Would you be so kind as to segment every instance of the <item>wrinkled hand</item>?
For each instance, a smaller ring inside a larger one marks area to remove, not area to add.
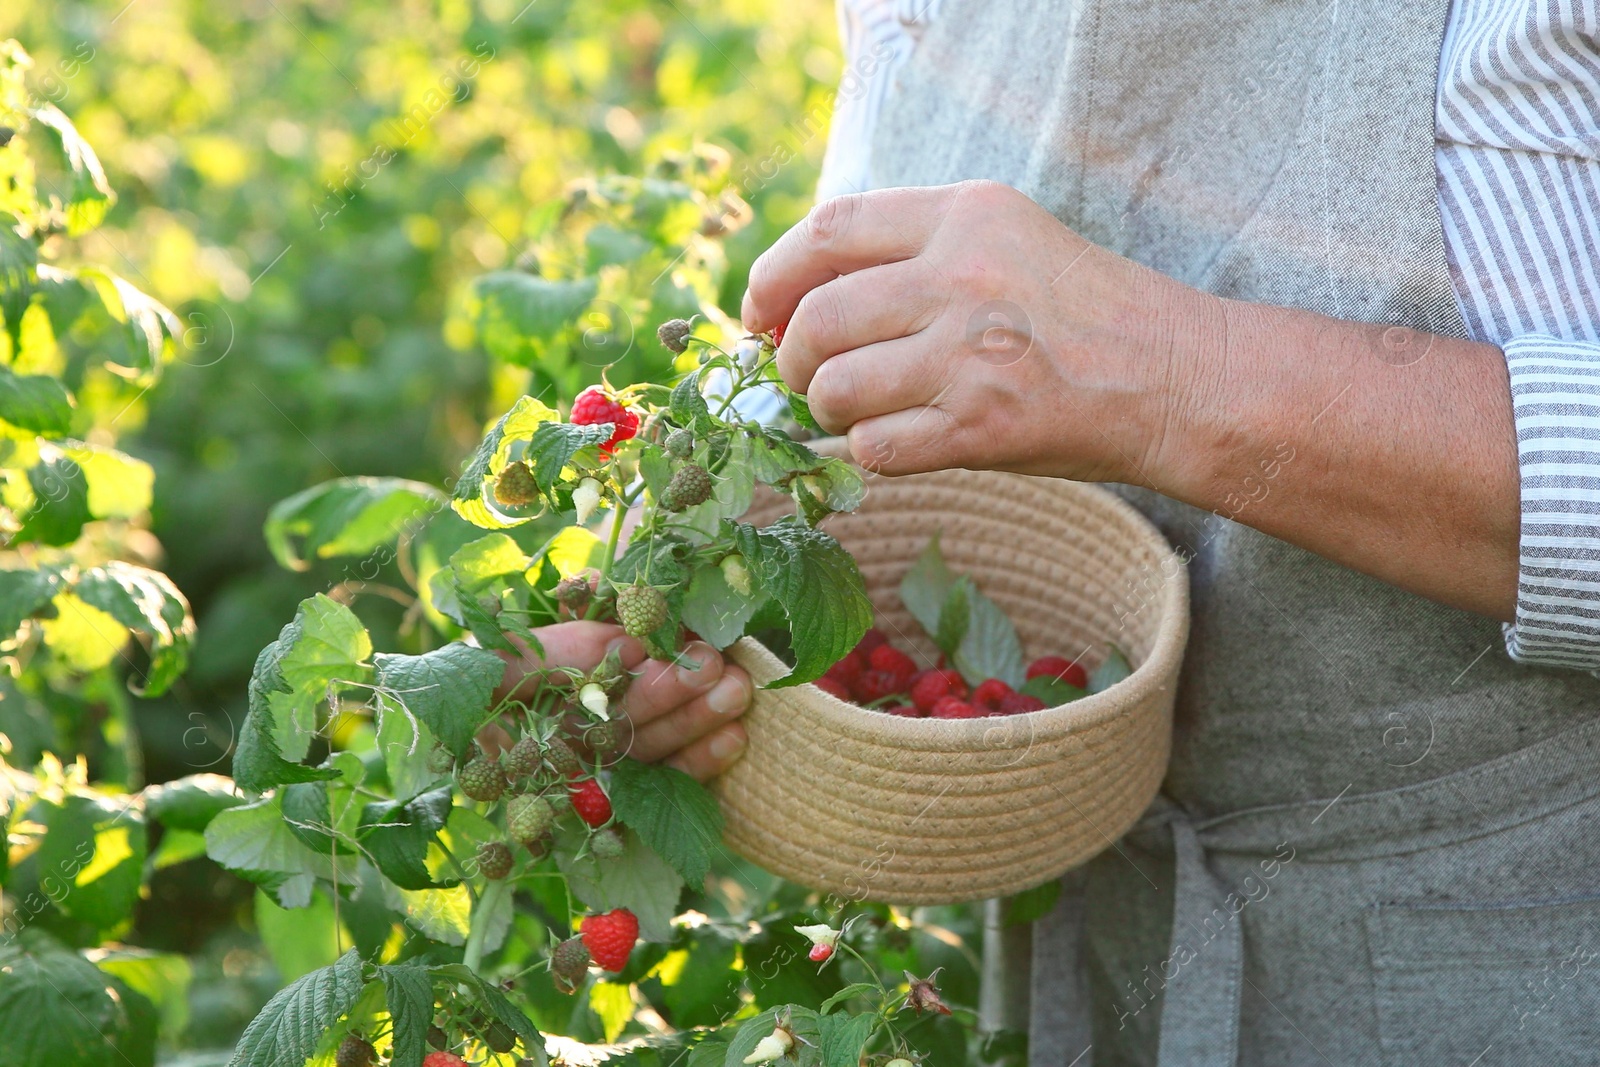
[[[519,659],[506,655],[508,665],[501,692],[508,692],[525,683],[528,673],[549,663],[589,672],[616,646],[623,666],[635,675],[620,704],[631,729],[622,731],[628,755],[647,762],[663,762],[704,781],[722,772],[741,755],[747,740],[744,727],[736,721],[748,707],[754,689],[747,674],[702,641],[688,644],[676,664],[649,659],[642,645],[613,624],[574,620],[545,627],[536,631],[547,656],[542,661],[526,650]],[[492,748],[499,738],[482,738]]]
[[[891,189],[835,198],[820,204],[754,264],[743,308],[744,326],[757,332],[788,322],[776,363],[786,383],[807,395],[812,412],[825,430],[848,434],[852,454],[861,465],[892,475],[958,466],[1150,484],[1144,471],[1159,459],[1161,441],[1182,405],[1184,391],[1174,380],[1179,355],[1188,356],[1215,313],[1209,297],[1084,240],[1019,191],[991,182],[967,182],[945,187]]]

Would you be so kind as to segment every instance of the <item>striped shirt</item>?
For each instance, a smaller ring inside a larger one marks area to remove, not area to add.
[[[1455,294],[1470,337],[1502,347],[1509,368],[1521,470],[1520,574],[1516,621],[1505,628],[1508,653],[1522,661],[1600,671],[1600,0],[1453,0],[1437,75],[1436,164],[1439,209]],[[817,199],[870,187],[870,144],[883,101],[925,27],[937,16],[941,0],[839,0],[839,21],[845,49],[846,77],[837,99]],[[877,73],[864,78],[848,72],[869,66]]]

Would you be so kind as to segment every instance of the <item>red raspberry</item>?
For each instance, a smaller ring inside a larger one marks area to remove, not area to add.
[[[968,695],[968,688],[959,672],[952,669],[922,671],[913,677],[910,686],[910,693],[913,703],[924,712],[928,712],[939,699],[948,696],[964,698]]]
[[[1000,700],[1013,691],[1006,683],[998,679],[991,678],[981,682],[971,694],[971,703],[991,710],[997,707]]]
[[[592,827],[599,827],[611,820],[612,808],[608,798],[597,781],[591,777],[569,785],[569,795],[573,806],[582,820]]]
[[[1005,695],[1001,698],[996,706],[994,714],[1005,715],[1022,713],[1046,709],[1047,705],[1044,701],[1031,695],[1013,692]]]
[[[1082,665],[1059,656],[1044,656],[1037,659],[1027,667],[1026,675],[1029,679],[1040,676],[1055,678],[1078,688],[1087,688],[1088,680],[1087,671]]]
[[[885,713],[892,715],[911,718],[922,717],[923,713],[919,708],[911,704],[898,704],[900,705],[887,706],[882,709]]]
[[[453,1053],[445,1051],[432,1051],[423,1060],[423,1067],[467,1067],[466,1061]]]
[[[980,713],[979,709],[972,704],[953,696],[946,696],[936,702],[929,713],[929,717],[949,719],[965,719],[979,717]]]
[[[867,670],[862,673],[852,691],[859,702],[866,704],[892,696],[903,691],[903,681],[890,672],[879,670]]]
[[[846,702],[853,702],[853,697],[848,687],[835,678],[829,675],[825,675],[813,683],[820,689]]]
[[[580,925],[581,938],[595,963],[614,974],[624,969],[638,937],[639,925],[637,917],[629,909],[619,908],[605,914],[585,916]]]
[[[865,660],[875,648],[887,643],[887,637],[882,631],[875,627],[871,627],[865,633],[854,650]]]
[[[613,424],[614,431],[610,438],[600,446],[601,452],[609,455],[617,443],[635,437],[640,423],[639,417],[599,386],[591,386],[580,393],[573,404],[569,422],[575,425]]]
[[[868,662],[871,668],[888,672],[896,676],[899,681],[896,687],[897,691],[906,689],[917,669],[915,663],[909,655],[889,645],[881,645],[872,650],[868,657]]]
[[[834,679],[842,684],[847,688],[853,687],[863,670],[863,657],[855,651],[851,651],[835,663],[825,672],[826,676]]]
[[[827,961],[833,955],[834,951],[832,946],[825,944],[816,944],[809,950],[809,958],[814,962],[822,963]]]
[[[781,345],[788,323],[786,322],[773,328],[771,332],[773,343],[775,349]]]

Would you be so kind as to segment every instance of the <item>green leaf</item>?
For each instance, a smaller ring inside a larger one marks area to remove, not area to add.
[[[878,992],[878,987],[872,983],[862,982],[856,982],[845,987],[824,1000],[818,1009],[820,1013],[826,1014],[834,1007],[856,997],[875,994]]]
[[[634,912],[640,921],[641,936],[648,941],[669,942],[672,936],[671,922],[684,883],[674,868],[645,844],[632,828],[624,827],[621,834],[624,844],[624,852],[614,859],[598,860],[591,854],[578,858],[576,852],[582,838],[558,836],[555,857],[573,896],[590,909],[604,912],[623,906]]]
[[[325,706],[338,682],[366,683],[372,671],[364,662],[373,654],[369,635],[352,610],[322,593],[300,603],[295,619],[282,630],[278,638],[277,670],[286,688],[268,693],[274,724],[274,736],[285,758],[297,760],[304,756],[316,731],[319,709]]]
[[[273,694],[293,693],[280,672],[281,637],[262,650],[256,661],[248,687],[249,710],[241,727],[232,762],[232,773],[236,786],[248,792],[263,793],[281,784],[329,779],[339,776],[337,770],[312,768],[284,759],[275,736],[275,716],[270,699]]]
[[[426,967],[413,963],[376,967],[377,975],[384,986],[387,1010],[392,1024],[390,1067],[420,1067],[427,1052],[426,1035],[433,1022],[435,1003],[431,973]]]
[[[635,1010],[632,991],[629,985],[603,981],[598,981],[589,989],[589,1006],[601,1021],[604,1040],[608,1043],[614,1042],[632,1018]]]
[[[291,832],[312,851],[320,855],[338,854],[353,855],[354,850],[347,841],[341,840],[331,809],[329,784],[321,781],[286,785],[279,792],[282,815]]]
[[[660,500],[670,481],[673,469],[672,462],[661,447],[647,442],[641,449],[639,460],[640,474],[653,499]]]
[[[23,622],[48,605],[58,590],[61,576],[53,570],[36,570],[0,569],[0,641],[8,640],[17,633]]]
[[[180,1038],[187,1025],[189,1014],[188,996],[192,979],[192,969],[188,960],[181,955],[155,952],[134,948],[101,949],[95,963],[101,971],[116,978],[152,1003],[158,1010],[160,1034],[165,1041],[174,1042]]]
[[[245,804],[245,799],[237,794],[234,782],[227,777],[210,773],[201,773],[147,787],[141,792],[146,813],[167,828],[202,833],[214,817],[221,812]]]
[[[361,960],[353,948],[333,964],[305,975],[275,995],[248,1026],[227,1067],[287,1067],[304,1063],[316,1050],[324,1033],[353,1006],[364,985]]]
[[[963,578],[952,585],[939,612],[937,627],[933,635],[935,643],[947,656],[955,656],[970,626],[971,616],[969,597],[973,587],[970,579]]]
[[[867,1013],[852,1016],[842,1013],[821,1016],[818,1021],[821,1039],[820,1044],[821,1057],[824,1067],[859,1067],[861,1055],[877,1021],[875,1014]]]
[[[591,303],[598,289],[598,279],[552,280],[519,271],[496,271],[480,276],[471,283],[467,308],[483,348],[496,360],[522,366],[533,366],[553,354],[556,341],[576,323],[581,312]]]
[[[71,396],[58,379],[47,375],[19,375],[0,367],[0,419],[22,429],[52,437],[65,436],[71,428],[73,402]]]
[[[66,216],[69,236],[78,236],[100,225],[114,198],[98,157],[67,116],[53,104],[45,103],[29,112],[34,120],[54,133],[72,176],[70,189],[65,202]]]
[[[12,535],[11,544],[35,543],[55,547],[68,545],[77,539],[84,525],[94,518],[88,503],[88,481],[79,465],[58,449],[42,453],[41,461],[28,470],[28,480],[34,496],[34,505],[25,513],[21,527]]]
[[[258,888],[253,898],[255,931],[282,984],[290,982],[336,961],[344,950],[343,933],[330,893],[315,891],[305,906],[283,907],[265,890]]]
[[[60,447],[82,470],[87,484],[87,503],[90,513],[97,518],[132,518],[148,510],[153,500],[154,472],[150,465],[115,449],[65,440]]]
[[[65,914],[99,931],[111,931],[129,920],[138,901],[148,840],[144,814],[133,797],[112,797],[84,792],[64,796],[59,804],[41,804],[32,817],[44,822],[48,831],[34,856],[42,882],[61,883],[57,904]]]
[[[946,565],[941,552],[939,534],[935,533],[902,578],[899,588],[899,595],[905,607],[929,635],[938,634],[944,608],[957,581]]]
[[[1133,668],[1124,654],[1115,646],[1110,646],[1104,661],[1091,672],[1088,679],[1088,692],[1093,693],[1100,692],[1125,679],[1133,673]]]
[[[789,517],[760,530],[745,523],[730,523],[733,542],[747,561],[757,588],[764,590],[782,608],[789,623],[795,662],[792,672],[771,683],[770,687],[792,686],[819,678],[834,662],[853,649],[872,622],[872,608],[854,559],[830,536]]]
[[[488,431],[455,486],[451,501],[452,508],[467,521],[485,529],[507,529],[529,521],[533,516],[510,516],[497,509],[493,497],[493,484],[509,461],[512,447],[519,442],[530,441],[541,425],[559,421],[560,414],[534,397],[522,396]]]
[[[325,482],[284,499],[270,509],[264,528],[267,544],[277,562],[289,570],[308,570],[311,559],[345,556],[362,557],[379,547],[393,542],[401,534],[444,505],[442,492],[424,483],[399,478],[349,477]]]
[[[715,850],[720,846],[724,819],[716,799],[688,774],[665,766],[624,758],[612,768],[610,799],[617,818],[636,833],[657,854],[671,864],[689,886],[698,887],[704,883]]]
[[[494,690],[505,675],[505,662],[494,652],[456,642],[418,656],[384,653],[376,655],[376,683],[388,701],[393,701],[428,726],[435,738],[457,757],[466,753],[477,730],[489,716]]]
[[[404,889],[415,890],[451,887],[460,883],[457,878],[435,883],[426,866],[427,852],[436,832],[444,827],[452,809],[453,789],[448,785],[405,802],[393,801],[376,801],[366,804],[361,815],[357,838],[374,863],[389,880]]]
[[[795,474],[816,471],[825,464],[823,458],[803,444],[794,441],[781,430],[755,425],[752,430],[752,461],[755,477],[761,482],[771,485],[785,484]]]
[[[1088,690],[1077,687],[1054,677],[1041,675],[1026,680],[1018,691],[1044,701],[1047,707],[1056,707],[1084,697],[1088,694]]]
[[[577,425],[559,422],[547,422],[538,426],[528,443],[523,458],[532,466],[535,483],[548,494],[560,478],[563,470],[582,449],[602,443],[609,439],[613,431],[611,424]]]
[[[1029,923],[1044,917],[1053,909],[1060,895],[1061,883],[1059,879],[1054,879],[1015,895],[1006,901],[1004,919],[1005,925],[1019,925]]]
[[[669,403],[670,415],[679,426],[690,427],[696,418],[709,414],[709,407],[701,391],[701,371],[695,370],[684,376],[673,388]]]
[[[728,584],[719,565],[707,564],[695,570],[684,596],[682,611],[682,622],[719,650],[727,647],[744,635],[747,623],[768,598],[767,594],[752,587],[751,596],[740,594]]]
[[[710,543],[721,533],[721,524],[724,519],[737,519],[750,508],[756,479],[749,460],[751,446],[749,438],[741,434],[729,439],[727,454],[714,478],[712,495],[709,499],[682,512],[673,518],[673,530],[698,543]]]
[[[432,968],[436,976],[473,987],[480,1004],[492,1018],[512,1029],[522,1041],[523,1054],[533,1060],[536,1067],[544,1067],[547,1063],[543,1036],[529,1018],[511,1002],[497,986],[466,966],[459,964],[447,964]]]
[[[807,398],[801,394],[790,392],[787,395],[791,415],[799,425],[809,430],[818,431],[822,430],[811,411]]]
[[[294,835],[285,821],[278,795],[216,814],[205,830],[206,854],[215,862],[243,876],[276,889],[280,902],[286,907],[308,904],[315,879],[337,880],[344,885],[354,884],[358,865],[352,857],[321,854],[310,849]]]
[[[1020,641],[1013,623],[997,604],[972,585],[968,593],[969,609],[969,626],[960,646],[953,658],[953,663],[970,685],[976,685],[988,678],[998,678],[1014,688],[1020,687],[1025,681],[1026,664]]]
[[[0,1032],[7,1061],[12,1064],[46,1067],[101,1067],[113,1063],[126,1066],[123,1057],[135,1026],[132,1006],[108,987],[107,975],[42,932],[28,929],[17,938],[0,941]],[[147,1055],[126,1060],[134,1067],[147,1067],[153,1060]]]
[[[148,697],[157,696],[166,691],[186,669],[195,632],[195,624],[187,600],[167,576],[159,572],[121,561],[111,561],[83,573],[73,590],[81,600],[107,613],[144,639],[150,654],[149,670],[142,689],[130,684],[134,691]]]

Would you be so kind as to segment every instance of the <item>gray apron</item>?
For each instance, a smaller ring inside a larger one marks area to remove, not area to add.
[[[1033,1064],[1065,1065],[1523,1064],[1600,1063],[1600,839],[1600,681],[1586,674],[1515,665],[1505,655],[1496,623],[1412,596],[1225,519],[1131,488],[1125,491],[1191,560],[1194,623],[1178,699],[1172,765],[1160,799],[1138,828],[1079,873],[1036,939]],[[1446,265],[1435,196],[1432,116],[1446,0],[1323,3],[1318,0],[946,0],[890,92],[874,143],[875,186],[928,185],[986,176],[1020,188],[1088,238],[1186,282],[1226,296],[1459,337],[1463,332]],[[1242,500],[1311,490],[1295,460],[1314,441],[1315,423],[1296,430],[1239,477]],[[1408,365],[1437,355],[1404,329],[1387,334],[1364,371],[1404,389]],[[1311,350],[1283,352],[1285,361],[1321,358]]]

